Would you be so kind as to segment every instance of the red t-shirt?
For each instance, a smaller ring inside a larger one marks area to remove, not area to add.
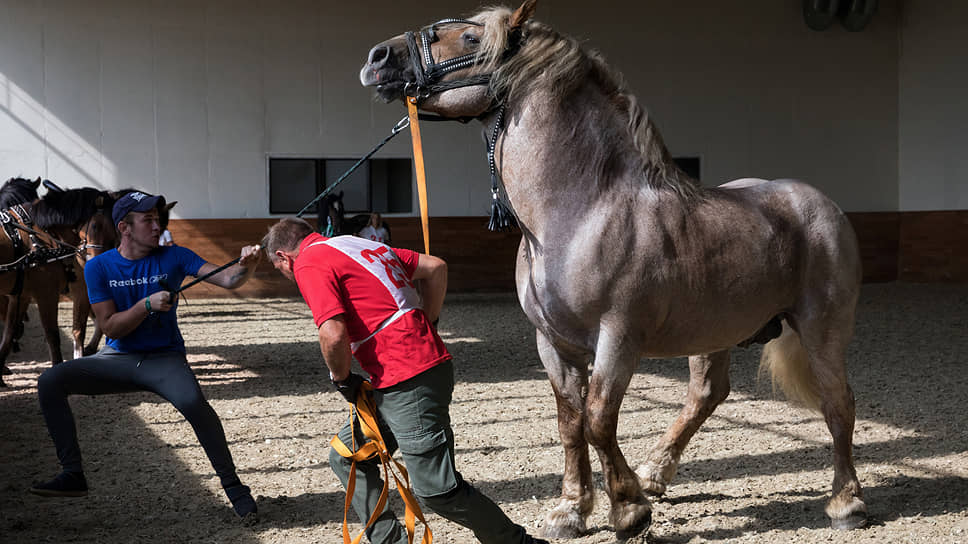
[[[337,315],[343,314],[354,355],[377,388],[388,387],[406,380],[451,357],[423,311],[420,297],[411,281],[420,254],[406,249],[392,249],[381,243],[352,236],[342,236],[330,238],[315,233],[306,237],[300,245],[300,251],[294,265],[294,274],[299,289],[312,312],[316,326]]]

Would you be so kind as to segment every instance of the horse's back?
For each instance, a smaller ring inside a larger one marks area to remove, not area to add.
[[[768,180],[752,178],[743,178],[721,185],[713,190],[736,197],[756,208],[773,223],[794,230],[794,234],[803,243],[801,263],[806,281],[818,281],[821,274],[826,281],[835,280],[846,289],[856,289],[861,277],[861,266],[857,239],[849,220],[839,206],[820,190],[809,184],[795,179]]]

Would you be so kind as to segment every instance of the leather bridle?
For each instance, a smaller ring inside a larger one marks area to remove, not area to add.
[[[483,57],[474,52],[438,62],[434,61],[430,45],[438,40],[437,27],[449,24],[462,24],[483,27],[483,23],[467,19],[447,18],[439,21],[417,32],[409,31],[405,33],[407,43],[415,80],[405,85],[404,92],[407,96],[417,97],[419,101],[448,90],[470,86],[487,85],[490,81],[491,74],[481,74],[458,80],[442,82],[442,78],[448,74],[483,63]],[[417,45],[418,35],[421,47]]]
[[[409,56],[416,80],[405,83],[404,94],[417,106],[430,96],[461,87],[489,85],[492,74],[480,74],[457,80],[442,82],[442,78],[448,74],[480,64],[485,60],[478,53],[471,53],[438,62],[434,61],[430,45],[438,40],[437,27],[446,24],[462,24],[483,27],[484,23],[460,18],[447,18],[439,21],[417,32],[409,31],[405,33]],[[496,118],[490,139],[485,136],[491,183],[492,201],[490,218],[488,229],[494,231],[505,230],[517,224],[513,211],[501,196],[494,156],[496,143],[502,129],[506,106],[506,97],[494,97],[491,106],[477,117],[455,118],[420,115],[421,119],[438,121],[443,120],[453,120],[467,122],[474,118],[479,119],[496,111]],[[502,56],[504,61],[518,52],[524,41],[521,26],[510,30],[507,47]],[[417,45],[418,35],[421,47]]]

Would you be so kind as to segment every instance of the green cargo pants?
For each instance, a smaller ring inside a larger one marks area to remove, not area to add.
[[[389,451],[399,450],[409,473],[413,491],[424,507],[473,531],[477,539],[484,544],[516,544],[526,542],[526,530],[512,522],[496,504],[465,481],[455,467],[453,433],[450,422],[449,409],[454,386],[453,362],[446,361],[400,384],[373,391],[382,435]],[[376,458],[356,466],[356,485],[351,504],[363,523],[368,520],[378,501],[383,485],[381,466]],[[367,536],[372,544],[401,544],[407,542],[406,531],[391,511],[387,508],[367,531]],[[331,449],[329,463],[345,488],[349,477],[351,462]],[[363,444],[364,437],[357,424],[348,423],[337,434],[346,446],[352,445],[351,428],[356,435],[356,444]]]

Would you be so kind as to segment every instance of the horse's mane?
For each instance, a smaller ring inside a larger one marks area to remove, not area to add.
[[[594,81],[628,119],[627,129],[642,160],[643,180],[652,187],[670,189],[686,199],[697,198],[701,190],[697,183],[687,175],[675,164],[647,110],[640,106],[636,97],[629,91],[622,75],[609,67],[598,51],[586,51],[576,39],[561,34],[545,24],[535,21],[527,21],[522,30],[522,44],[517,52],[505,59],[505,53],[508,48],[510,9],[502,6],[485,10],[470,18],[485,24],[481,50],[483,72],[493,70],[490,85],[491,91],[495,97],[517,96],[529,93],[539,88],[548,93],[553,100],[564,101],[586,81]]]
[[[0,187],[0,210],[5,210],[17,204],[32,202],[38,199],[38,194],[34,185],[36,182],[23,178],[11,178]]]
[[[115,200],[109,192],[92,188],[69,189],[62,192],[49,192],[33,205],[33,220],[42,229],[58,226],[78,226],[99,211],[103,211],[109,214]]]

